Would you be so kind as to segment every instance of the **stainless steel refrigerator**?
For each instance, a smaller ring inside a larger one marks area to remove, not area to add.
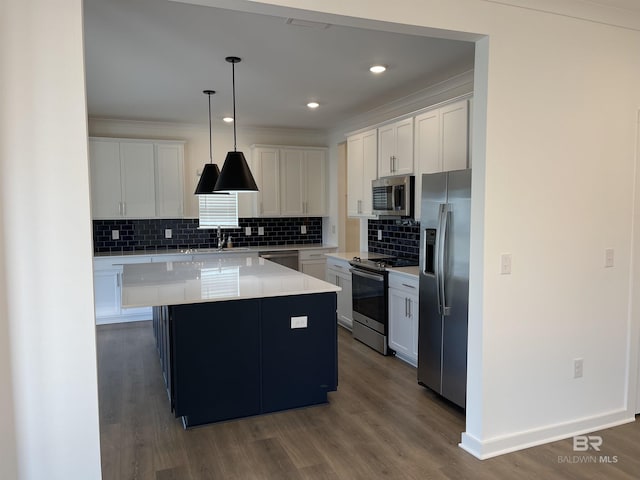
[[[470,226],[471,170],[459,170],[450,172],[423,175],[420,225],[421,233],[419,290],[418,382],[464,408],[466,403],[467,343]]]

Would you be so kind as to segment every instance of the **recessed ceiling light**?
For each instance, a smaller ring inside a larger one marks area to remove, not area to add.
[[[224,122],[229,123],[230,123],[234,121],[233,117],[224,117],[223,120]]]
[[[308,108],[313,109],[320,107],[318,102],[309,102],[307,105]]]
[[[370,67],[369,71],[376,74],[383,73],[385,70],[386,72],[386,66],[382,65],[374,65]]]

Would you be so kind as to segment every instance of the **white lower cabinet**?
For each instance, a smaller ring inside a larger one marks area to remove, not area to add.
[[[388,305],[389,311],[389,347],[395,351],[397,357],[412,365],[417,367],[418,323],[419,314],[418,293],[418,279],[401,274],[390,272],[389,277]]]
[[[339,324],[351,330],[353,322],[352,295],[352,282],[349,263],[345,260],[337,259],[333,257],[328,257],[326,264],[326,281],[335,285],[341,287],[342,291],[337,292],[337,320]]]
[[[122,308],[122,277],[123,265],[127,263],[149,263],[153,260],[151,256],[142,256],[114,257],[100,257],[94,258],[94,293],[96,324],[104,324],[146,320],[151,320],[152,309],[148,307],[134,308]]]
[[[335,252],[337,248],[326,248],[322,249],[301,249],[299,252],[299,265],[298,270],[303,273],[312,276],[321,280],[325,280],[326,276],[327,260],[326,253]]]

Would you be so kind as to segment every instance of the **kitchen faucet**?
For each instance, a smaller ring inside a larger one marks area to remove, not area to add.
[[[217,231],[217,235],[218,243],[217,248],[219,251],[223,249],[224,248],[225,240],[223,236],[222,235],[221,227],[219,226],[218,225]]]

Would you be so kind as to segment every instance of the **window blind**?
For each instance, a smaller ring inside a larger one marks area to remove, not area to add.
[[[238,227],[237,193],[224,194],[199,195],[199,228],[215,228],[219,227],[226,228]]]

